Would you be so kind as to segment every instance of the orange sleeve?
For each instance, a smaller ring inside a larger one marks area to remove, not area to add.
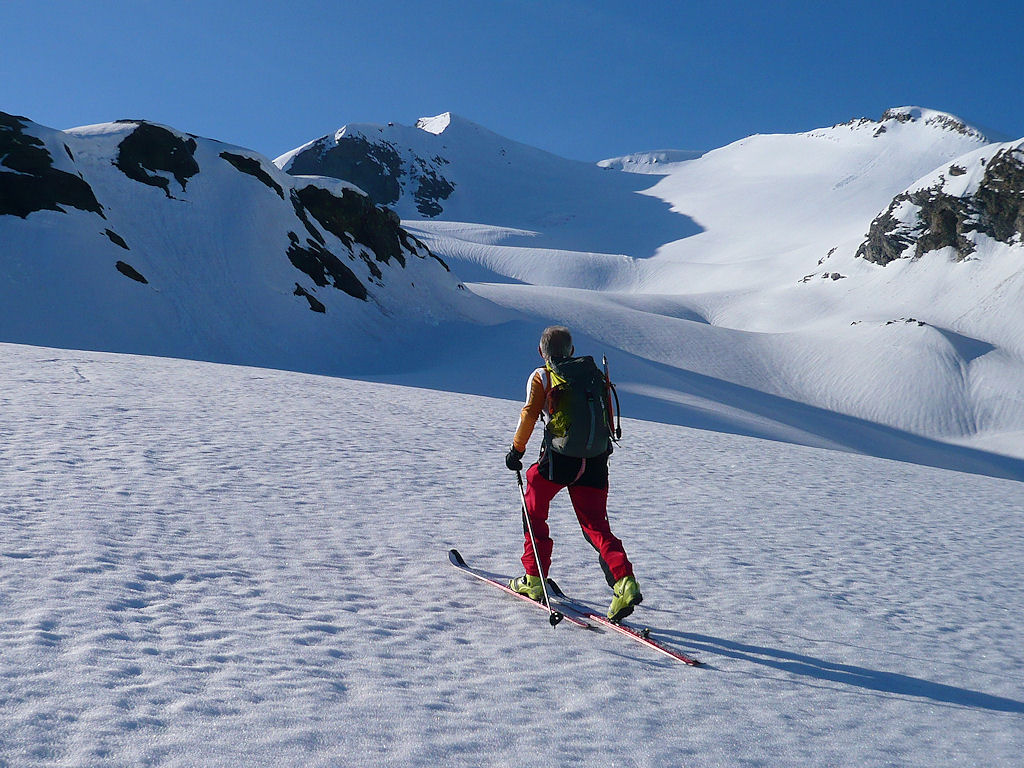
[[[531,376],[527,385],[527,401],[521,412],[518,425],[511,445],[517,450],[524,453],[537,421],[543,409],[546,397],[544,386],[538,369]]]

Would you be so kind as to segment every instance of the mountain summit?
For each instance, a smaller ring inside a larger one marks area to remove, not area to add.
[[[636,194],[650,185],[647,179],[619,173],[609,173],[594,164],[566,159],[502,136],[451,112],[419,119],[414,126],[351,124],[278,157],[274,163],[288,174],[329,176],[354,183],[379,204],[391,207],[406,221],[444,220],[503,227],[506,241],[533,246],[621,254],[637,257],[650,256],[666,236],[677,240],[700,230],[687,216],[672,213],[664,203]]]

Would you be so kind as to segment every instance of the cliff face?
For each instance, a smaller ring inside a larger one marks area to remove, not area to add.
[[[286,167],[287,172],[293,175],[318,175],[348,180],[367,193],[375,203],[389,206],[397,203],[405,193],[414,201],[417,212],[425,218],[437,217],[443,210],[443,203],[455,189],[455,185],[443,175],[443,168],[449,162],[436,154],[431,157],[424,157],[385,138],[371,138],[358,131],[344,129],[334,136],[324,136],[292,155]]]
[[[917,258],[928,252],[952,247],[955,260],[964,260],[976,251],[976,234],[983,234],[1002,243],[1020,242],[1024,235],[1024,140],[996,145],[974,152],[935,172],[894,198],[887,209],[872,222],[865,240],[858,249],[857,256],[882,266],[898,258]]]

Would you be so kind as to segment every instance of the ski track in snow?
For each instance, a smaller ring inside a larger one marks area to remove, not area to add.
[[[615,635],[548,626],[542,615],[450,568],[445,550],[457,546],[473,565],[510,574],[517,570],[522,535],[515,484],[501,460],[520,406],[519,402],[258,369],[2,344],[4,383],[0,399],[0,766],[254,765],[921,766],[1018,765],[1024,745],[1024,594],[1020,582],[1023,524],[1020,483],[669,425],[626,421],[626,444],[613,456],[610,513],[635,565],[646,599],[635,615],[658,639],[699,655],[708,668],[687,669]],[[609,592],[562,494],[553,505],[554,576],[572,596],[604,607]]]

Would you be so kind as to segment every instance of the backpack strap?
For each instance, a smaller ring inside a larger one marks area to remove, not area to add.
[[[552,387],[551,374],[546,363],[545,366],[536,370],[535,374],[539,375],[545,394],[545,402],[540,414],[542,423],[546,424],[550,417],[549,412],[551,403],[550,396]]]

